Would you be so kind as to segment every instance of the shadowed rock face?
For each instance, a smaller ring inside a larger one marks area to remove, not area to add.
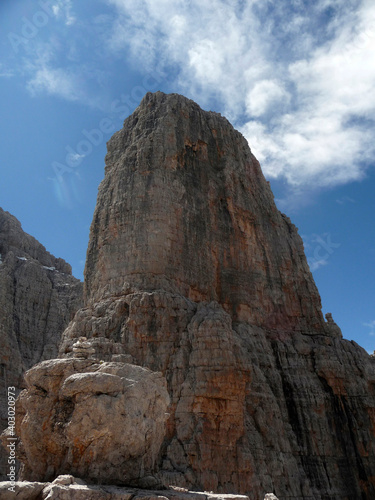
[[[158,461],[165,483],[221,492],[246,492],[251,500],[260,498],[272,490],[279,498],[324,499],[370,499],[375,497],[375,368],[373,359],[357,344],[342,339],[339,329],[332,319],[326,323],[322,317],[320,298],[304,256],[303,244],[293,223],[275,207],[271,190],[244,138],[219,114],[202,111],[198,105],[180,95],[147,94],[139,107],[108,143],[105,178],[101,184],[90,235],[85,274],[85,307],[79,311],[64,333],[60,354],[71,357],[72,345],[79,336],[90,338],[100,359],[131,361],[166,375],[171,401],[167,435]]]
[[[71,266],[61,259],[54,257],[34,238],[23,231],[19,222],[15,217],[0,208],[0,368],[1,372],[0,383],[0,406],[1,412],[0,427],[2,431],[7,425],[7,387],[14,386],[18,393],[22,385],[22,377],[25,371],[41,360],[56,357],[62,333],[78,308],[82,306],[83,291],[81,282],[72,276]],[[0,452],[0,477],[5,478],[8,468],[6,461],[7,455],[1,447]]]

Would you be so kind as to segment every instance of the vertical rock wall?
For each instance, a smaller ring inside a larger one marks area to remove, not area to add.
[[[73,341],[82,334],[90,339],[102,360],[127,359],[165,374],[171,399],[168,433],[159,460],[165,483],[223,492],[242,492],[254,500],[273,490],[280,499],[371,499],[375,497],[375,367],[373,358],[353,342],[343,340],[337,325],[323,320],[319,295],[307,264],[302,242],[293,223],[275,207],[272,192],[244,138],[219,114],[202,111],[198,105],[180,95],[147,94],[139,107],[108,143],[105,179],[101,182],[90,235],[85,274],[85,307],[79,311],[65,332],[60,354],[70,356]]]

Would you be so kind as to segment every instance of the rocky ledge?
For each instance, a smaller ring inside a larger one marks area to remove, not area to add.
[[[250,500],[247,496],[243,495],[227,494],[215,494],[211,492],[201,492],[189,491],[185,489],[176,487],[170,487],[169,489],[153,490],[115,487],[117,486],[90,485],[81,480],[70,475],[59,475],[52,483],[30,482],[0,482],[0,496],[2,500],[34,500],[148,500]],[[266,494],[263,500],[277,500],[276,496],[272,494]]]

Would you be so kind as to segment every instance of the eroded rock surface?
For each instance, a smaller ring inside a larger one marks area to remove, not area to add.
[[[20,478],[35,481],[48,481],[60,474],[73,474],[95,483],[112,484],[157,485],[157,480],[151,476],[165,433],[166,412],[169,402],[169,398],[164,377],[145,368],[118,362],[105,363],[92,359],[56,359],[45,361],[35,366],[25,374],[27,388],[21,393],[17,403],[16,422],[16,432],[20,439],[16,453],[22,462]],[[6,435],[2,440],[6,444]]]
[[[18,481],[14,483],[8,482],[4,482],[0,483],[0,498],[3,500],[12,500],[16,497],[19,500],[249,500],[247,496],[241,495],[219,495],[207,492],[196,492],[174,487],[163,490],[142,490],[130,488],[124,488],[113,486],[97,485],[87,484],[83,481],[70,475],[60,475],[51,483],[34,483]],[[8,489],[13,487],[13,492]]]
[[[305,258],[302,241],[293,223],[276,209],[271,190],[244,138],[219,114],[202,111],[198,105],[180,95],[147,94],[140,106],[108,143],[105,178],[101,184],[91,229],[85,274],[85,307],[78,312],[64,334],[60,355],[72,357],[72,346],[81,335],[90,339],[100,359],[127,359],[165,374],[171,401],[167,433],[159,458],[164,483],[197,489],[248,494],[251,500],[257,500],[272,490],[280,499],[294,498],[309,500],[375,499],[375,361],[356,343],[342,339],[340,329],[329,316],[327,323],[322,316],[320,298]]]
[[[23,231],[19,222],[15,217],[0,208],[0,375],[0,433],[7,425],[7,387],[15,386],[17,394],[22,386],[22,377],[25,371],[41,360],[56,357],[62,333],[78,308],[82,306],[83,286],[81,282],[72,276],[71,266],[63,260],[52,255],[34,238]],[[0,446],[0,478],[5,478],[8,471],[4,450]]]

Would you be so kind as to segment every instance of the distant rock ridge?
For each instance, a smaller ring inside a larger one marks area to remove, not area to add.
[[[1,250],[0,255],[2,255],[1,260],[3,260],[10,251],[20,259],[30,258],[38,262],[43,266],[56,269],[58,271],[70,275],[72,274],[72,269],[70,265],[61,258],[56,258],[46,250],[44,246],[40,243],[32,236],[26,233],[22,229],[21,224],[16,217],[0,208],[0,238]]]
[[[82,303],[83,288],[81,282],[72,276],[71,266],[62,259],[54,257],[33,237],[23,231],[20,222],[12,215],[0,208],[0,339],[1,343],[0,358],[1,377],[0,382],[0,425],[2,431],[7,425],[7,387],[15,386],[18,393],[23,385],[22,377],[25,371],[41,360],[56,357],[62,332]],[[0,477],[5,478],[8,467],[6,460],[7,456],[1,447],[0,452]]]

